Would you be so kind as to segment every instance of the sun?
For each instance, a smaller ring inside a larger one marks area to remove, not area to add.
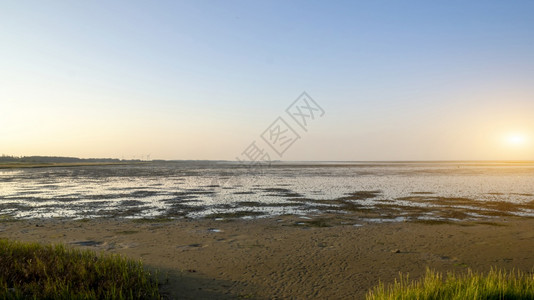
[[[525,144],[527,140],[526,136],[522,134],[511,134],[507,136],[506,141],[508,145],[515,146],[520,146]]]

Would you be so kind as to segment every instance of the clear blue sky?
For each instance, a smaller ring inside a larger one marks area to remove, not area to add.
[[[425,1],[165,1],[2,1],[0,8],[0,152],[13,155],[54,155],[131,158],[151,153],[151,158],[180,159],[235,159],[254,139],[263,147],[260,135],[292,102],[306,90],[325,110],[325,117],[315,120],[281,159],[294,160],[430,160],[479,159],[534,159],[534,1],[444,1],[440,3]]]

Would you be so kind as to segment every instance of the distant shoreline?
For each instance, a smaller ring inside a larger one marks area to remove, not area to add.
[[[431,164],[456,165],[459,167],[481,167],[486,166],[490,167],[523,166],[534,166],[534,161],[367,161],[342,162],[332,161],[277,161],[267,166],[262,166],[262,168],[281,168],[292,167],[299,168],[322,167],[363,167],[388,166],[418,165]],[[196,163],[200,166],[211,165],[215,164],[222,166],[227,165],[249,167],[246,163],[242,163],[233,161],[207,160],[193,161],[185,160],[181,161],[173,160],[155,160],[151,161],[128,161],[106,162],[8,162],[0,162],[0,169],[35,168],[60,167],[108,166],[115,165],[163,164]]]
[[[21,163],[17,162],[15,163],[6,163],[0,164],[0,169],[5,169],[28,168],[37,168],[60,167],[70,167],[91,166],[97,166],[120,165],[144,164],[147,162],[90,162],[68,163]]]

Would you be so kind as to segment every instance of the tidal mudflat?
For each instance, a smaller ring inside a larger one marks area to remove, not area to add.
[[[123,254],[159,271],[162,293],[168,299],[224,299],[247,298],[338,299],[363,298],[366,292],[380,281],[390,283],[402,272],[416,278],[424,274],[427,267],[440,271],[488,271],[492,266],[529,272],[534,265],[534,235],[531,230],[534,224],[534,164],[528,163],[277,163],[269,168],[253,169],[226,162],[168,162],[127,165],[10,169],[0,170],[0,238],[47,243],[62,243],[71,247]]]
[[[143,219],[147,218],[168,219],[197,218],[226,219],[242,218],[246,219],[290,215],[306,218],[334,218],[344,223],[363,224],[375,222],[414,221],[449,221],[490,219],[505,216],[534,216],[534,163],[466,162],[422,163],[276,163],[267,168],[250,168],[228,162],[166,162],[128,165],[55,167],[57,168],[0,169],[0,217],[18,219],[53,218],[78,219],[108,218]]]

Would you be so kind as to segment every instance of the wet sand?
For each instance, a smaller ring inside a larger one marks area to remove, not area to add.
[[[80,248],[122,254],[128,257],[142,260],[148,267],[159,269],[163,292],[168,299],[232,299],[241,298],[266,299],[362,299],[369,288],[380,282],[392,282],[400,272],[409,273],[412,279],[422,275],[427,267],[442,271],[464,271],[468,268],[479,271],[487,271],[493,266],[530,271],[534,268],[534,220],[509,217],[490,222],[426,223],[401,222],[397,223],[371,224],[358,227],[351,225],[327,227],[313,227],[321,223],[296,224],[301,221],[294,216],[268,219],[223,221],[209,220],[179,220],[167,222],[157,222],[116,220],[66,221],[57,220],[41,221],[12,221],[0,223],[0,238],[49,243],[63,243]]]

